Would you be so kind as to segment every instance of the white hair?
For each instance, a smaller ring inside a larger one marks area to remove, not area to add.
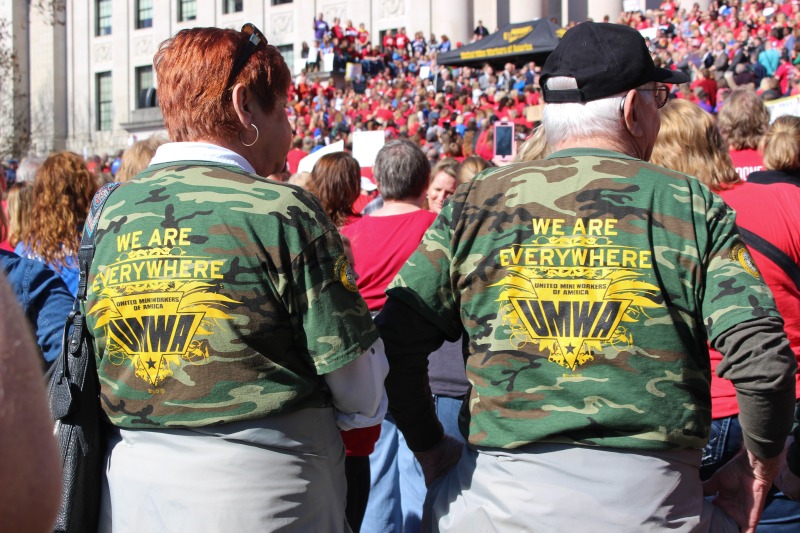
[[[561,103],[545,105],[543,112],[542,123],[545,127],[545,133],[548,145],[552,147],[559,145],[568,140],[595,137],[617,137],[623,133],[622,109],[627,91],[605,98],[583,103]],[[547,80],[547,90],[561,90],[578,89],[577,81],[570,77],[554,77]]]
[[[22,159],[16,172],[16,182],[28,182],[33,184],[36,172],[40,166],[44,163],[45,159],[44,157],[34,156],[27,156]]]

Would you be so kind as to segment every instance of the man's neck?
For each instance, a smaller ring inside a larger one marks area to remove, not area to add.
[[[631,143],[603,137],[582,137],[584,138],[570,139],[554,146],[552,151],[554,152],[574,148],[587,148],[613,151],[639,159],[644,159],[643,154],[640,154],[636,146]]]

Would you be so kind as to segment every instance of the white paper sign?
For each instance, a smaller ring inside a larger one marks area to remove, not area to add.
[[[353,156],[358,162],[361,167],[373,167],[377,154],[385,143],[385,133],[382,129],[377,131],[358,131],[353,133]]]
[[[778,117],[786,115],[800,116],[800,95],[796,95],[765,102],[765,105],[770,115],[770,123],[774,122]]]
[[[340,140],[316,151],[301,159],[298,165],[298,172],[311,172],[316,162],[325,155],[331,153],[342,152],[344,149],[344,141]]]
[[[334,71],[334,53],[324,53],[323,56],[323,66],[322,70],[326,72]]]
[[[425,65],[420,67],[419,72],[419,77],[423,79],[429,78],[430,77],[431,67],[427,65]]]
[[[640,0],[623,0],[623,11],[628,12],[641,11],[641,4]]]

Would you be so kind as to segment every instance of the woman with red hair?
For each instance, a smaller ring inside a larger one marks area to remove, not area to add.
[[[265,178],[283,169],[292,134],[285,110],[291,75],[279,51],[250,23],[241,29],[189,28],[162,43],[155,57],[160,106],[171,142],[159,147],[147,169],[112,193],[99,220],[87,302],[87,324],[94,338],[103,409],[110,426],[99,531],[346,531],[344,452],[339,430],[378,424],[386,410],[383,381],[387,368],[381,344],[363,299],[359,295],[338,232],[317,201],[303,189]]]
[[[48,157],[36,173],[33,190],[33,203],[29,218],[20,236],[20,240],[14,252],[23,257],[42,261],[59,274],[73,295],[77,294],[78,282],[78,268],[77,255],[80,242],[80,234],[89,209],[89,205],[96,188],[95,182],[84,161],[79,155],[69,152],[58,152]]]

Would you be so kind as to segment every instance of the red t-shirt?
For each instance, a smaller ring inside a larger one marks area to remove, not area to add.
[[[766,171],[751,174],[749,181],[727,191],[719,192],[723,200],[737,212],[737,224],[763,238],[786,253],[796,264],[800,264],[800,211],[796,208],[800,203],[800,176],[791,178],[781,173]],[[753,249],[749,248],[754,261],[774,296],[777,308],[784,320],[784,328],[796,358],[800,361],[800,292],[797,287],[782,269],[770,260]],[[721,354],[715,350],[710,350],[712,369],[711,393],[712,397],[712,417],[716,419],[734,415],[739,411],[732,382],[717,377],[714,372],[721,359]],[[800,385],[796,389],[796,397],[800,399]],[[800,382],[800,375],[795,378]]]
[[[345,447],[347,456],[355,456],[364,457],[368,456],[373,452],[375,443],[377,442],[381,432],[381,424],[364,428],[359,428],[346,431],[339,431]]]
[[[386,300],[385,289],[394,278],[407,259],[420,243],[423,235],[436,217],[434,213],[421,209],[410,213],[390,216],[374,216],[366,215],[356,222],[342,228],[341,233],[350,239],[355,263],[354,268],[358,275],[357,285],[361,294],[371,311],[380,311]]]
[[[730,156],[735,168],[741,179],[746,180],[748,175],[752,172],[763,170],[763,161],[762,156],[758,150],[747,148],[749,149],[737,150],[730,150]]]
[[[288,168],[289,172],[293,174],[297,172],[298,166],[300,161],[309,154],[300,149],[292,148],[287,154],[286,159],[288,164]]]

